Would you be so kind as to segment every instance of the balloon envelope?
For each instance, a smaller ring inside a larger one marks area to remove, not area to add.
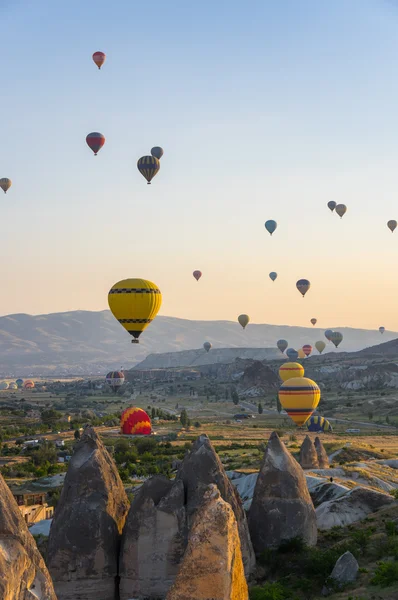
[[[201,277],[202,276],[202,272],[198,270],[195,270],[193,273],[193,277],[198,281]]]
[[[315,344],[315,348],[317,349],[321,355],[326,346],[325,342],[321,341],[317,341]]]
[[[322,432],[332,432],[333,429],[329,421],[322,416],[318,415],[313,415],[307,420],[306,424],[308,431],[313,432],[321,433]]]
[[[205,342],[203,345],[203,346],[207,353],[212,348],[212,344],[209,342]]]
[[[311,379],[304,377],[288,379],[281,387],[279,391],[279,399],[282,406],[287,413],[298,426],[302,426],[313,413],[320,401],[320,390],[317,384]]]
[[[299,356],[297,351],[295,349],[291,348],[289,348],[286,352],[286,354],[290,360],[294,361],[297,360],[298,356]]]
[[[137,162],[137,167],[139,171],[144,177],[147,181],[147,184],[150,184],[152,179],[158,172],[160,168],[160,162],[156,157],[152,156],[142,156]]]
[[[0,188],[6,193],[11,186],[12,185],[12,181],[8,178],[1,178],[0,181]]]
[[[305,355],[306,356],[308,357],[312,352],[312,346],[308,344],[305,344],[302,349]]]
[[[272,281],[275,281],[276,280],[278,275],[277,274],[276,272],[271,272],[270,271],[269,276]]]
[[[34,382],[31,380],[26,380],[23,385],[24,389],[33,389],[35,386]]]
[[[283,353],[286,349],[288,347],[288,343],[286,340],[282,339],[281,339],[277,341],[277,346],[279,350]]]
[[[324,333],[325,336],[328,341],[332,340],[331,339],[331,335],[333,334],[333,330],[329,329],[327,329]]]
[[[24,382],[23,379],[20,378],[16,380],[16,383],[19,389],[20,388],[22,387]]]
[[[92,132],[86,136],[86,142],[89,147],[94,153],[95,157],[99,151],[103,146],[105,142],[105,138],[102,133],[96,132]]]
[[[0,390],[7,390],[9,388],[9,384],[7,382],[3,381],[1,382],[0,383]]]
[[[106,383],[110,386],[112,390],[116,393],[119,388],[123,385],[125,381],[125,377],[123,372],[119,371],[114,371],[116,372],[109,372],[106,376]]]
[[[159,160],[160,160],[164,153],[163,149],[160,147],[153,147],[151,150],[151,155]]]
[[[339,332],[335,331],[333,331],[330,337],[330,340],[335,346],[337,348],[343,339],[343,335]]]
[[[335,208],[336,213],[342,218],[346,212],[347,211],[347,207],[343,204],[337,204]]]
[[[316,322],[317,324],[317,320],[316,318],[312,318],[310,321],[313,326],[315,326]]]
[[[294,362],[286,362],[280,367],[279,372],[279,376],[282,380],[284,382],[292,378],[303,377],[304,375],[304,369],[302,365],[298,363]]]
[[[298,358],[303,359],[306,357],[304,350],[301,347],[298,351]]]
[[[380,328],[379,326],[379,331],[382,335],[385,331],[385,327],[381,326]]]
[[[336,206],[336,202],[333,201],[329,201],[327,204],[328,208],[333,212],[335,210]]]
[[[304,297],[307,292],[310,288],[310,282],[306,279],[301,279],[296,282],[296,286],[299,291],[302,295]]]
[[[95,64],[97,65],[98,69],[101,69],[101,67],[104,63],[106,59],[106,54],[100,51],[96,51],[92,56],[92,58]]]
[[[265,226],[266,230],[270,233],[271,236],[273,234],[277,227],[277,222],[274,220],[269,220],[265,222]]]
[[[396,229],[397,225],[397,221],[395,220],[389,220],[387,224],[388,227],[391,231],[392,232]]]
[[[120,426],[121,424],[121,433],[129,435],[149,435],[152,430],[151,425],[151,421],[147,413],[143,409],[135,407],[127,408],[123,413],[122,412]]]
[[[242,326],[244,330],[250,320],[249,316],[245,314],[242,314],[238,316],[238,321],[241,326]]]
[[[138,339],[141,334],[155,318],[160,308],[162,301],[162,297],[161,292],[155,284],[148,280],[131,278],[119,281],[110,290],[108,296],[108,301],[111,312],[123,327],[134,338],[131,343],[138,343]]]

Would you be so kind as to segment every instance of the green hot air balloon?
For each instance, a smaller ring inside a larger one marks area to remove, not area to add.
[[[277,341],[277,346],[279,350],[280,350],[283,354],[284,352],[288,346],[288,342],[286,340],[282,339],[281,339]]]
[[[266,230],[270,233],[271,237],[272,235],[275,231],[277,227],[277,222],[274,220],[269,220],[265,222],[265,226]]]
[[[336,349],[342,341],[343,340],[343,336],[340,332],[334,331],[333,331],[330,337],[330,341],[335,345]]]
[[[347,207],[343,204],[337,204],[335,208],[336,213],[342,218],[346,212],[347,211]]]
[[[160,162],[156,157],[152,156],[144,156],[139,159],[137,163],[137,167],[140,172],[145,178],[148,184],[150,184],[153,178],[158,172],[160,168]]]
[[[245,314],[241,314],[240,316],[239,314],[238,321],[240,325],[241,325],[244,330],[246,326],[247,326],[250,320],[249,316]]]
[[[317,349],[321,355],[326,346],[325,342],[321,341],[317,341],[315,344],[315,348]]]

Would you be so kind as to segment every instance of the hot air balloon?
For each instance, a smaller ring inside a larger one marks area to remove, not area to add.
[[[303,359],[306,358],[305,352],[304,352],[302,348],[301,348],[297,351],[298,353],[298,357],[299,359]]]
[[[106,59],[106,54],[100,51],[96,51],[92,56],[92,58],[94,62],[97,66],[99,70],[100,70]]]
[[[153,147],[151,150],[151,155],[159,160],[160,160],[164,153],[163,149],[160,147]]]
[[[119,281],[113,285],[108,295],[108,301],[111,312],[128,333],[133,336],[132,343],[139,343],[138,339],[141,334],[155,318],[160,308],[162,300],[161,292],[155,284],[147,280],[132,278]]]
[[[276,280],[278,275],[277,274],[276,272],[271,272],[270,271],[269,276],[272,281],[275,281]]]
[[[286,340],[282,339],[281,339],[277,341],[277,346],[279,350],[280,350],[283,354],[284,352],[288,346],[288,342]]]
[[[273,220],[269,220],[265,222],[265,226],[266,230],[270,233],[271,237],[277,227],[277,222]]]
[[[396,229],[397,225],[397,221],[395,220],[389,220],[387,224],[388,227],[391,231],[392,232]]]
[[[212,344],[209,342],[204,342],[203,347],[208,353],[211,348],[212,348]]]
[[[26,380],[23,385],[24,389],[33,389],[35,386],[34,382],[31,380]]]
[[[328,208],[333,212],[335,210],[336,206],[336,202],[333,201],[329,201],[327,204]]]
[[[9,385],[7,382],[3,381],[1,382],[0,383],[0,390],[2,390],[3,391],[8,389]]]
[[[250,320],[249,316],[245,314],[242,314],[238,316],[238,321],[240,325],[241,325],[244,330],[246,326],[247,326]]]
[[[289,348],[286,352],[286,354],[291,361],[296,361],[298,357],[298,353],[295,349],[291,348]]]
[[[152,430],[151,425],[151,421],[147,413],[143,409],[135,407],[132,407],[127,409],[122,413],[121,418],[121,433],[127,435],[150,435]]]
[[[315,348],[317,349],[320,354],[322,354],[323,350],[325,349],[326,345],[323,341],[317,341],[315,344]]]
[[[384,334],[385,330],[385,328],[386,327],[383,326],[379,327],[379,332],[382,334]]]
[[[296,286],[299,291],[302,295],[304,297],[307,292],[310,288],[310,282],[306,279],[301,279],[296,282]]]
[[[315,318],[311,318],[311,319],[310,321],[313,326],[315,326],[317,322],[317,319]]]
[[[199,280],[202,276],[202,272],[198,270],[196,270],[193,272],[193,276],[198,282]]]
[[[305,344],[302,349],[305,355],[306,356],[308,357],[312,352],[312,346],[308,344]]]
[[[92,132],[86,136],[86,142],[89,147],[94,153],[95,157],[99,151],[103,146],[105,143],[105,137],[100,133],[96,132]]]
[[[157,157],[151,156],[143,156],[138,160],[137,164],[137,168],[147,181],[147,184],[151,184],[151,181],[158,172],[160,168],[160,163]]]
[[[116,371],[112,372],[109,372],[106,376],[106,383],[110,386],[114,393],[116,393],[121,386],[123,386],[125,379],[124,373],[121,371]]]
[[[17,390],[18,388],[17,384],[14,382],[13,382],[9,384],[9,389],[12,390]]]
[[[318,415],[313,415],[308,419],[306,424],[308,431],[317,433],[328,432],[332,432],[333,429],[329,421],[322,416]]]
[[[1,178],[0,181],[0,188],[6,193],[11,186],[12,185],[12,181],[8,178]]]
[[[16,380],[16,385],[17,383],[18,388],[22,388],[24,382],[23,379],[20,378]]]
[[[324,333],[325,336],[328,341],[331,341],[331,335],[333,334],[333,330],[329,329],[327,329]]]
[[[282,365],[279,370],[279,376],[282,380],[284,382],[291,378],[304,377],[304,369],[302,365],[298,363],[294,362],[287,362]]]
[[[339,332],[335,331],[331,334],[330,340],[335,346],[337,348],[343,339],[343,335]]]
[[[346,212],[347,211],[347,207],[343,204],[337,204],[335,208],[336,213],[342,218]]]
[[[317,384],[311,379],[304,377],[298,377],[290,379],[283,383],[279,391],[279,400],[282,406],[287,413],[296,424],[298,426],[302,426],[312,414],[318,405],[320,398],[320,390]]]

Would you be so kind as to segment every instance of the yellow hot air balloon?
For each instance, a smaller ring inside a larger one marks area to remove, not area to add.
[[[133,337],[132,343],[139,343],[138,338],[156,316],[160,308],[162,300],[162,296],[160,290],[155,284],[148,280],[131,278],[123,280],[113,285],[108,295],[108,301],[111,312],[118,321]]]
[[[326,344],[322,341],[318,341],[315,343],[315,347],[321,355],[326,346]]]
[[[246,326],[247,326],[250,320],[249,316],[245,314],[242,314],[238,316],[238,321],[240,325],[241,325],[244,330]]]
[[[302,365],[298,363],[294,362],[286,362],[280,367],[279,372],[279,376],[282,380],[284,382],[292,378],[297,378],[304,377],[304,369]]]
[[[311,379],[304,377],[297,377],[290,379],[283,384],[279,391],[279,400],[283,408],[294,422],[299,426],[303,426],[319,404],[321,394],[318,385]]]
[[[303,349],[302,348],[298,350],[298,356],[301,360],[302,359],[306,358],[306,355]]]

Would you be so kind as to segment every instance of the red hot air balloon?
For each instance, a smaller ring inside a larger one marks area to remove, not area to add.
[[[98,51],[92,55],[92,58],[94,62],[97,66],[100,71],[102,65],[104,64],[106,57],[105,53]]]
[[[198,270],[196,270],[193,272],[193,276],[198,282],[202,275],[202,272]]]
[[[89,147],[94,153],[95,157],[97,155],[98,151],[102,148],[105,143],[105,138],[101,133],[95,132],[91,132],[93,133],[88,134],[86,138],[86,142]]]
[[[312,353],[312,346],[308,344],[302,347],[302,349],[304,353],[307,357]]]

